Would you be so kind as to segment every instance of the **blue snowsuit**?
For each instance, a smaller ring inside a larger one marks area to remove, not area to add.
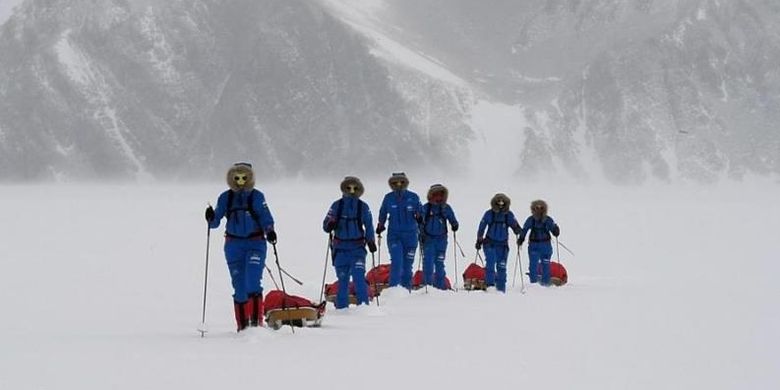
[[[328,233],[328,226],[331,221],[337,221],[333,231],[334,235],[332,243],[332,261],[337,275],[339,286],[335,303],[337,309],[349,307],[349,282],[351,276],[355,286],[358,304],[369,303],[368,287],[365,276],[366,270],[366,257],[367,253],[365,246],[367,241],[374,241],[374,231],[371,213],[368,205],[359,198],[345,195],[341,199],[334,202],[331,206],[323,222],[323,229]]]
[[[412,269],[418,244],[418,222],[422,205],[417,194],[407,190],[398,190],[386,194],[381,205],[378,218],[379,224],[384,226],[389,214],[389,222],[387,239],[391,261],[391,269],[389,281],[389,287],[400,285],[410,290],[412,286]]]
[[[423,267],[424,283],[428,285],[433,285],[437,288],[442,289],[446,289],[445,279],[446,275],[445,266],[445,260],[448,241],[448,237],[447,220],[453,228],[457,229],[458,223],[453,210],[448,204],[433,204],[429,202],[422,207],[422,217],[423,221],[420,233],[420,239],[423,244]]]
[[[507,268],[507,260],[509,251],[508,240],[508,229],[511,228],[516,235],[521,231],[519,224],[514,215],[511,211],[505,211],[494,212],[492,209],[485,212],[480,222],[478,230],[478,238],[482,238],[484,233],[483,249],[486,259],[486,268],[485,281],[488,286],[495,285],[498,291],[506,292]]]
[[[529,260],[529,278],[531,283],[537,283],[538,279],[538,266],[541,262],[542,273],[541,280],[542,285],[550,285],[550,260],[553,252],[551,242],[551,232],[557,229],[557,225],[551,217],[545,216],[540,219],[529,216],[525,222],[521,234],[524,238],[530,231],[528,250]]]
[[[219,195],[215,212],[215,218],[208,224],[211,229],[219,228],[223,216],[227,218],[224,250],[234,292],[234,302],[241,303],[248,301],[248,297],[255,294],[262,295],[262,276],[265,265],[267,248],[264,233],[274,229],[274,220],[268,207],[263,193],[255,189],[238,191],[228,190]],[[233,192],[231,206],[227,205],[230,192]],[[250,213],[250,208],[254,213],[256,218]]]

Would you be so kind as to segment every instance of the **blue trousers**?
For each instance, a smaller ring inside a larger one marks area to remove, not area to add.
[[[485,280],[487,285],[490,286],[495,285],[497,290],[504,292],[506,291],[507,269],[507,261],[509,249],[508,245],[505,243],[489,243],[484,246],[484,250],[486,263],[486,273]]]
[[[533,242],[528,245],[529,265],[529,278],[531,283],[537,283],[539,275],[538,270],[539,264],[541,264],[541,285],[550,285],[550,261],[552,254],[552,246],[550,242]]]
[[[354,283],[358,304],[369,304],[368,288],[365,277],[366,269],[365,262],[367,251],[362,247],[350,249],[334,249],[333,257],[334,255],[333,263],[337,275],[339,286],[337,293],[335,304],[337,309],[345,308],[349,306],[349,284],[351,276]]]
[[[410,290],[412,286],[412,270],[418,243],[417,231],[412,232],[401,232],[403,233],[394,232],[388,234],[388,244],[391,261],[391,270],[389,280],[389,287],[400,285]]]
[[[428,237],[423,245],[423,267],[424,283],[428,285],[432,285],[440,289],[446,289],[445,279],[446,275],[445,266],[445,259],[448,242],[447,237],[437,238],[432,238]]]
[[[231,279],[232,286],[234,291],[233,298],[235,302],[242,303],[248,301],[249,294],[262,294],[263,290],[262,285],[262,277],[266,259],[267,247],[265,240],[247,239],[239,239],[231,238],[226,240],[224,250]]]

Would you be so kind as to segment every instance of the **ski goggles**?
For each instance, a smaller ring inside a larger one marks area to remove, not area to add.
[[[244,185],[247,182],[248,176],[247,174],[237,174],[235,175],[234,175],[233,179],[236,183],[240,185]]]

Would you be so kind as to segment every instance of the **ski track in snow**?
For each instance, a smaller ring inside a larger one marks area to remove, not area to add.
[[[560,254],[570,274],[570,284],[560,288],[529,287],[526,295],[520,294],[520,281],[506,293],[391,291],[381,297],[381,306],[360,307],[337,313],[330,305],[321,329],[255,329],[236,335],[233,330],[231,291],[222,251],[221,229],[212,231],[207,315],[208,335],[201,339],[196,329],[200,322],[206,237],[202,209],[224,189],[219,177],[211,184],[2,186],[0,202],[9,206],[0,233],[0,307],[4,308],[0,331],[0,389],[207,389],[244,387],[304,389],[369,386],[376,389],[419,388],[674,389],[771,389],[780,386],[776,366],[780,320],[776,299],[780,291],[773,279],[780,269],[775,257],[780,248],[774,236],[780,227],[777,186],[741,184],[738,188],[561,186],[506,183],[515,213],[523,220],[530,200],[537,196],[545,198],[562,230],[561,240],[578,255]],[[286,284],[292,293],[318,299],[327,241],[320,224],[331,201],[340,196],[337,182],[324,184],[290,181],[258,186],[266,195],[277,222],[279,262],[305,285]],[[476,225],[496,188],[480,179],[450,184],[450,201],[462,225],[457,236],[469,259],[457,262],[458,273],[472,260]],[[367,181],[364,198],[375,212],[387,188],[384,179]],[[411,188],[419,193],[437,178],[411,174]],[[734,223],[747,205],[759,223],[746,226]],[[454,267],[451,245],[447,254],[447,270],[452,278]],[[510,285],[516,258],[513,250],[509,260]],[[387,262],[386,242],[382,243],[381,260]],[[332,267],[327,267],[327,282],[335,279]],[[276,271],[271,250],[267,264]]]

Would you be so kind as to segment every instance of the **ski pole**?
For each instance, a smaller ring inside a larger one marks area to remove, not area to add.
[[[456,292],[458,291],[457,285],[458,283],[458,277],[457,256],[457,242],[456,233],[457,232],[453,231],[453,240],[456,245],[453,245],[453,250],[454,270],[455,274],[454,278],[455,280],[453,286]]]
[[[379,292],[376,277],[375,275],[373,279],[373,284],[376,303],[378,308],[380,306],[379,297]],[[372,259],[372,270],[377,268],[376,267],[376,258],[374,253],[371,253]]]
[[[331,247],[332,243],[333,235],[334,234],[330,233],[326,250],[324,270],[323,271],[323,276],[322,281],[320,298],[319,302],[323,302],[324,293],[327,270],[327,266],[329,257],[330,254],[331,256]]]
[[[283,268],[280,268],[281,272],[282,272],[299,285],[303,286],[303,282],[302,282],[293,276],[289,273]]]
[[[515,262],[513,274],[513,278],[512,287],[514,288],[516,284],[517,269],[518,267],[519,259],[519,255],[516,262]],[[517,248],[519,254],[520,246],[521,245],[517,245]]]
[[[418,245],[418,251],[419,257],[418,270],[419,272],[422,268],[424,260],[423,244],[422,240],[419,240]],[[426,295],[428,292],[428,286],[426,281],[424,277],[424,270],[423,273],[422,283],[424,286]]]
[[[556,251],[557,261],[560,265],[560,249],[559,242],[557,237],[555,237],[556,245]]]
[[[379,234],[376,236],[378,237],[378,241],[377,260],[377,265],[381,265],[381,250],[382,236],[383,235]]]
[[[201,338],[205,337],[205,333],[207,332],[207,329],[205,321],[206,315],[207,288],[208,282],[209,251],[210,241],[210,228],[207,223],[207,236],[205,258],[204,285],[203,301],[202,310],[202,320],[198,330],[201,334]]]
[[[556,243],[560,245],[562,247],[573,256],[576,256],[571,250],[564,245],[564,243],[558,241],[557,236],[556,239]]]
[[[517,247],[517,266],[522,269],[521,256],[521,249],[520,251],[521,246],[519,244]],[[525,285],[524,280],[521,273],[521,293],[524,294],[526,293],[526,289]],[[513,282],[513,288],[514,286],[514,280]]]
[[[462,257],[465,258],[467,257],[460,244],[459,242],[455,237],[455,243],[460,252]],[[455,233],[454,231],[453,233]]]
[[[266,263],[265,268],[269,275],[277,291],[278,289],[279,291],[279,286],[276,281],[271,270]]]
[[[279,271],[280,284],[282,288],[283,294],[283,305],[282,309],[289,324],[293,334],[295,333],[294,327],[291,320],[289,316],[289,312],[287,310],[287,295],[280,264],[276,244],[272,243],[274,254],[276,264]]]

